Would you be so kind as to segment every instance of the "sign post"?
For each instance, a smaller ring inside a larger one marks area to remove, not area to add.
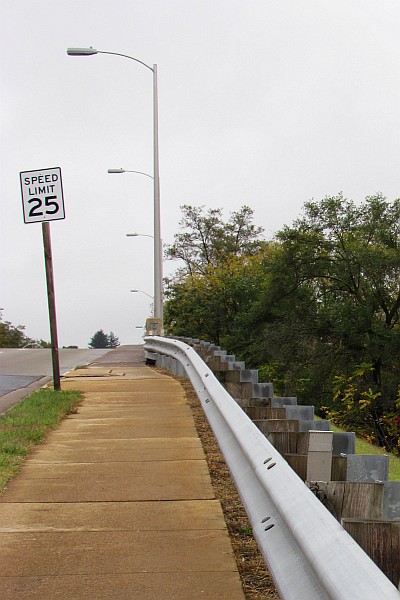
[[[61,168],[54,168],[32,171],[20,172],[20,178],[22,195],[24,223],[42,222],[42,229],[47,289],[50,329],[54,390],[61,390],[60,377],[55,298],[50,229],[49,221],[54,220],[64,219],[65,215],[61,173]]]
[[[42,222],[42,229],[44,253],[46,276],[49,315],[51,342],[51,346],[53,374],[54,389],[58,391],[61,389],[60,378],[58,343],[55,299],[54,282],[52,256],[50,229],[50,223],[46,222]]]

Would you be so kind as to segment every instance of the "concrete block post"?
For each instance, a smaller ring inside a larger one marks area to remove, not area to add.
[[[333,432],[329,431],[309,431],[309,439],[307,465],[307,481],[330,481],[331,477],[332,462]]]
[[[400,481],[385,481],[384,484],[384,519],[389,520],[393,520],[400,521]]]
[[[389,459],[387,455],[347,455],[347,481],[360,482],[388,481],[389,463]]]

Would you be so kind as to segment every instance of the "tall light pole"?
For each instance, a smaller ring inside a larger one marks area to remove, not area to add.
[[[66,53],[70,56],[88,56],[96,54],[109,54],[124,57],[139,63],[151,71],[153,75],[153,153],[154,207],[154,317],[161,320],[161,330],[163,333],[163,286],[162,263],[162,252],[160,214],[160,193],[159,160],[158,125],[158,96],[157,65],[150,66],[137,58],[123,54],[114,52],[102,51],[89,47],[91,48],[68,48]],[[122,168],[110,172],[125,172]]]

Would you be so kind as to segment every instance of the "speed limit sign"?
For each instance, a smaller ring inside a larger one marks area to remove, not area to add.
[[[22,195],[24,223],[43,222],[64,219],[65,215],[61,173],[61,169],[58,167],[45,169],[21,172],[20,177]]]

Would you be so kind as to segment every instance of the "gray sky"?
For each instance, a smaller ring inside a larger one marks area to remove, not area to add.
[[[304,201],[342,193],[357,202],[380,190],[390,201],[399,197],[400,141],[400,4],[398,0],[83,0],[1,0],[1,191],[0,302],[5,320],[25,325],[27,336],[50,340],[41,225],[23,223],[19,172],[61,166],[67,219],[51,223],[59,344],[85,347],[96,330],[114,331],[122,343],[139,343],[143,331],[136,329],[151,312],[147,295],[130,293],[131,287],[153,294],[152,239],[125,237],[126,232],[153,233],[152,179],[136,174],[108,175],[107,168],[122,168],[152,173],[152,73],[135,62],[114,56],[67,57],[66,47],[89,47],[130,55],[149,64],[158,63],[159,86],[161,209],[163,242],[170,243],[178,229],[182,204],[223,208],[225,217],[245,204],[255,209],[255,223],[265,228],[267,238],[300,215]],[[179,264],[164,262],[165,274],[172,273]]]

